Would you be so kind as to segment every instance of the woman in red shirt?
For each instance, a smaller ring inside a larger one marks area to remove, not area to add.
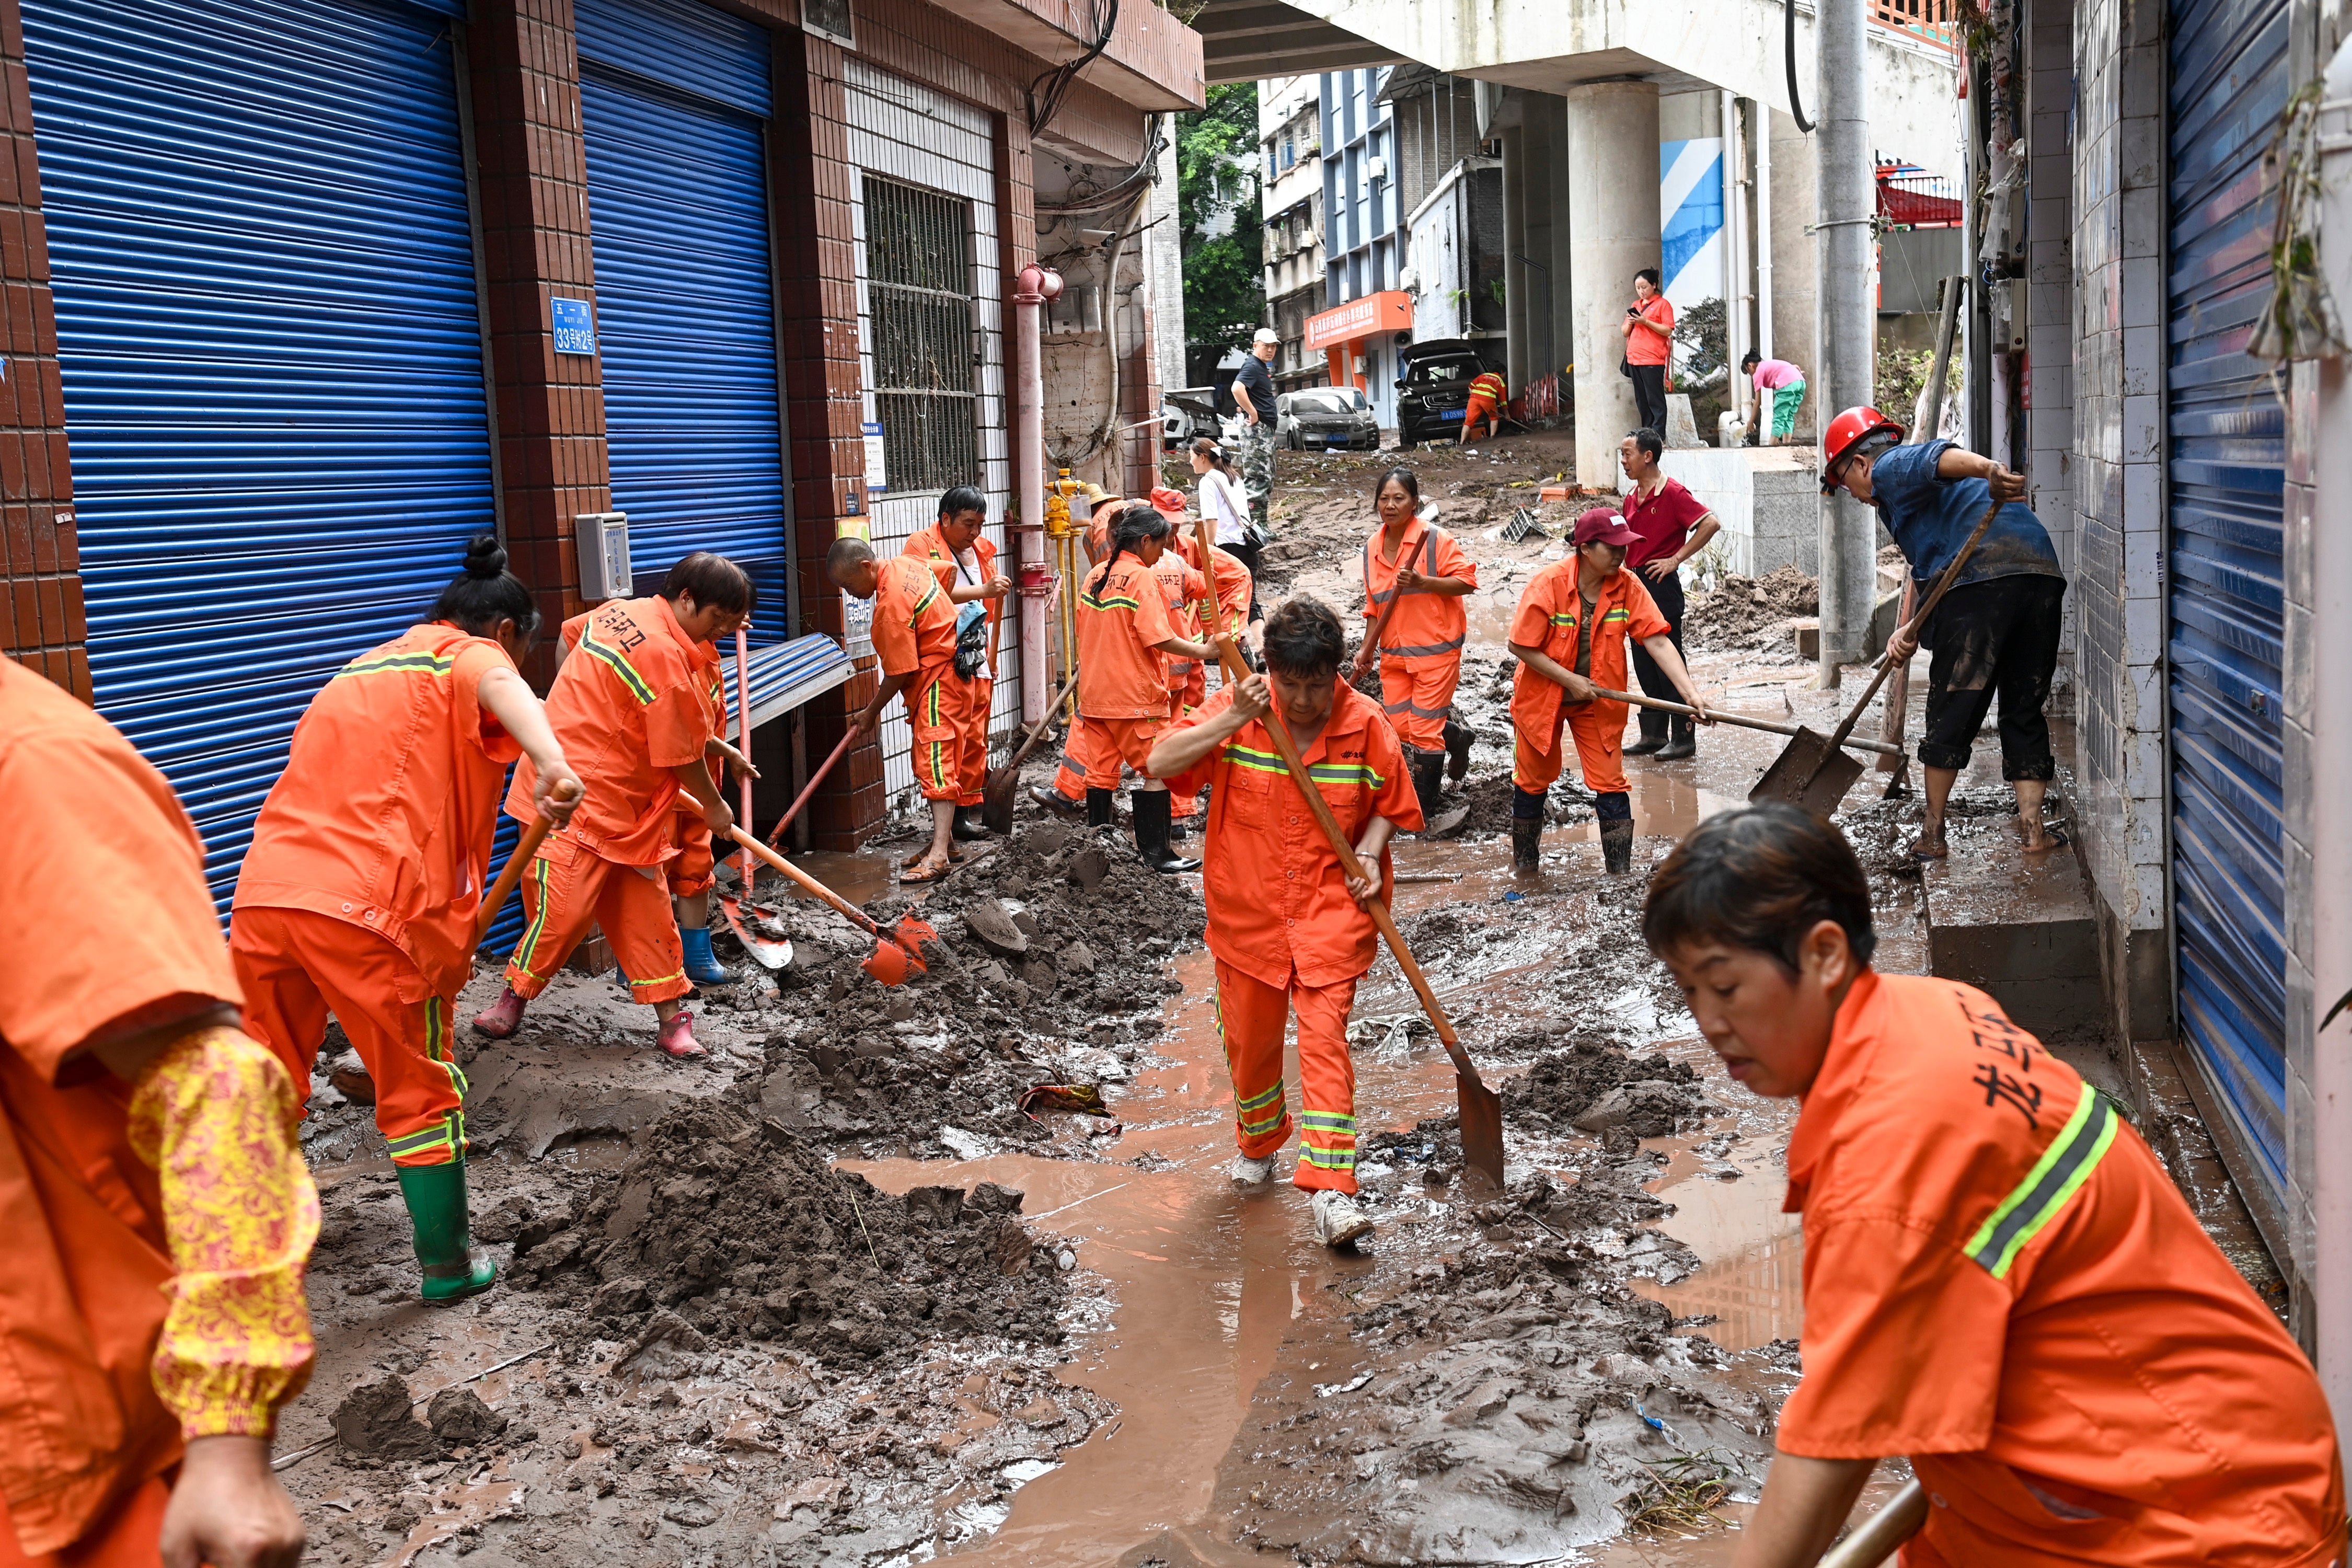
[[[1658,468],[1664,442],[1657,429],[1645,426],[1622,438],[1620,460],[1633,487],[1618,508],[1627,527],[1639,537],[1629,549],[1625,567],[1640,574],[1670,628],[1669,637],[1681,654],[1685,599],[1679,566],[1704,550],[1720,529],[1718,519],[1678,481],[1665,477]],[[1682,760],[1695,755],[1694,727],[1689,718],[1642,708],[1638,712],[1641,740],[1623,748],[1625,756],[1656,753],[1663,760]],[[1672,681],[1642,645],[1632,649],[1633,668],[1644,695],[1663,700],[1679,700]]]
[[[1641,426],[1663,433],[1666,426],[1665,378],[1675,321],[1673,307],[1664,295],[1656,268],[1640,268],[1634,279],[1635,303],[1628,307],[1620,329],[1625,340],[1624,359],[1633,377]]]

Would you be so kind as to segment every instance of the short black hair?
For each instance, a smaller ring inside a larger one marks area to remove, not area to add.
[[[1797,973],[1803,936],[1824,919],[1843,927],[1857,963],[1867,963],[1875,945],[1869,884],[1847,840],[1830,822],[1787,802],[1773,801],[1728,810],[1706,820],[1672,853],[1653,876],[1643,915],[1643,934],[1653,953],[1662,955],[1707,941],[1770,956],[1792,975]]]
[[[976,486],[967,484],[952,487],[940,498],[938,516],[942,519],[950,519],[968,511],[979,511],[984,520],[989,507],[985,494]]]
[[[1376,505],[1380,494],[1391,483],[1399,484],[1417,504],[1422,499],[1417,475],[1412,468],[1401,465],[1392,468],[1382,474],[1375,485],[1374,500]]]
[[[1636,278],[1650,284],[1654,289],[1662,287],[1659,270],[1654,268],[1643,268],[1636,270]]]
[[[1345,648],[1345,637],[1339,616],[1329,606],[1311,595],[1300,595],[1286,600],[1267,616],[1262,632],[1262,654],[1269,668],[1292,679],[1337,675]]]
[[[666,576],[659,596],[673,603],[684,595],[691,595],[698,606],[710,606],[747,616],[756,613],[758,590],[749,573],[730,559],[716,552],[697,551],[680,559]]]
[[[845,535],[835,540],[828,549],[825,561],[827,576],[838,584],[845,574],[859,565],[877,559],[869,541],[851,535]]]
[[[501,620],[513,620],[519,635],[527,638],[537,630],[541,616],[527,585],[507,570],[508,554],[494,533],[483,532],[470,540],[464,561],[462,574],[443,589],[429,613],[429,620],[449,622],[475,636],[489,637]]]
[[[1660,458],[1664,449],[1663,437],[1654,428],[1645,426],[1628,433],[1639,450],[1654,460]]]
[[[1752,349],[1745,354],[1740,362],[1740,367],[1744,370],[1749,370],[1759,365],[1761,362],[1761,356],[1758,351]]]

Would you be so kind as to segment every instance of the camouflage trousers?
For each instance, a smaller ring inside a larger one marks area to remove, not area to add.
[[[1263,421],[1254,426],[1244,423],[1236,439],[1239,468],[1252,519],[1261,535],[1271,536],[1268,510],[1274,481],[1275,439],[1272,422]]]

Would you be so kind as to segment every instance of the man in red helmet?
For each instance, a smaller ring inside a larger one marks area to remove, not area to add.
[[[2024,852],[2036,855],[2068,842],[2063,828],[2042,823],[2042,801],[2054,764],[2044,710],[2060,642],[2065,579],[2048,532],[2022,500],[2023,476],[1942,439],[1903,446],[1904,428],[1866,405],[1841,412],[1823,437],[1822,492],[1841,488],[1875,509],[1908,563],[1921,597],[1951,562],[1996,500],[2003,503],[1918,639],[1932,649],[1928,689],[1918,755],[1925,774],[1926,813],[1913,856],[1922,861],[1946,858],[1945,815],[1949,794],[1997,695],[2003,776],[2015,790]],[[1898,637],[1889,657],[1907,661],[1917,646]]]

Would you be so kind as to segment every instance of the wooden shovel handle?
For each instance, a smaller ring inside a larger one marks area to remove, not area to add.
[[[1075,670],[1045,706],[1044,716],[1032,726],[1021,745],[1012,755],[1005,766],[1017,769],[1026,759],[1076,683],[1078,678]]]
[[[739,825],[729,828],[730,838],[833,908],[861,929],[883,940],[893,940],[871,917],[772,849],[743,831]]]
[[[1392,585],[1389,598],[1358,654],[1354,668],[1360,672],[1368,659],[1377,663],[1381,639],[1391,618],[1400,604],[1402,593]],[[1430,537],[1426,524],[1423,533],[1417,538],[1398,568],[1398,575],[1415,569],[1423,549]],[[1371,592],[1368,574],[1364,586],[1368,603]]]
[[[1896,639],[1916,635],[1953,584],[2005,502],[1994,498],[1976,528],[1943,572],[1911,621],[1898,629]],[[1859,701],[1854,704],[1831,739],[1830,747],[1833,750],[1846,744],[1862,714],[1895,668],[1892,658],[1882,657],[1877,672]]]
[[[1476,1089],[1484,1085],[1382,900],[1376,894],[1364,904],[1417,995],[1461,1078]],[[1315,785],[1278,708],[1270,708],[1261,720],[1274,739],[1292,778],[1349,877],[1369,877],[1319,789]],[[1228,681],[1237,686],[1248,677],[1230,636],[1215,640],[1221,666]]]
[[[1645,695],[1595,688],[1596,694],[1602,699],[1680,715],[1695,716],[1695,710],[1683,703],[1650,698]],[[1801,733],[1799,727],[1727,712],[1719,709],[1709,709],[1706,715],[1715,721],[1793,737]],[[1854,748],[1900,757],[1903,753],[1899,746],[1868,741],[1850,740],[1845,744]]]
[[[846,731],[829,755],[811,777],[772,831],[768,842],[772,845],[777,843],[827,774],[857,737],[859,731],[854,726]]]
[[[515,851],[510,855],[478,910],[476,945],[486,940],[490,928],[551,828],[552,823],[543,816],[531,823],[523,831]],[[581,786],[564,780],[554,786],[553,795],[566,803],[579,798]]]

